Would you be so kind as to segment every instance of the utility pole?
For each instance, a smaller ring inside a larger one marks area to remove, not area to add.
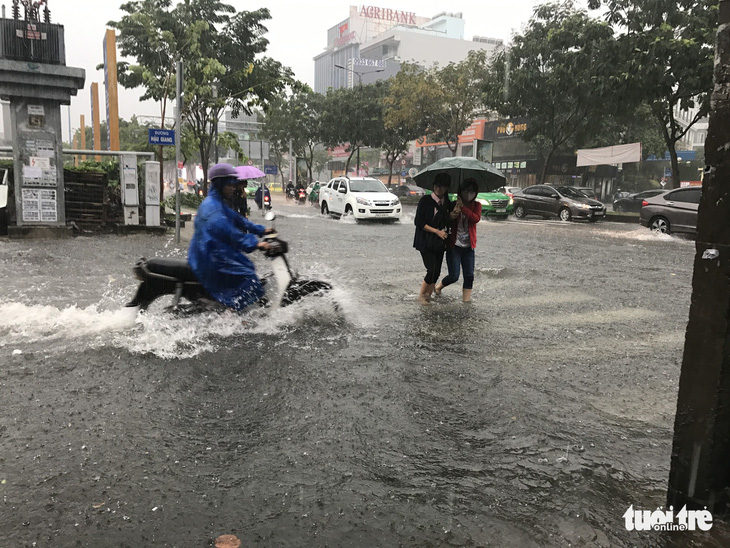
[[[180,223],[181,225],[180,210],[181,206],[180,201],[180,194],[179,183],[181,172],[179,166],[182,161],[181,146],[181,139],[182,129],[181,124],[182,112],[183,66],[182,60],[178,60],[176,74],[176,129],[175,150],[176,150],[175,181],[175,243],[180,245]]]
[[[714,85],[706,146],[706,165],[699,211],[691,302],[680,380],[668,490],[668,503],[677,513],[683,507],[713,510],[725,509],[730,495],[730,196],[730,153],[725,145],[730,141],[730,52],[730,0],[721,0],[714,68]]]

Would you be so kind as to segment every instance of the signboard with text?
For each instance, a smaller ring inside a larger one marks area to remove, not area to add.
[[[154,145],[175,146],[175,130],[171,129],[160,129],[150,128],[148,131],[148,141],[150,145]]]

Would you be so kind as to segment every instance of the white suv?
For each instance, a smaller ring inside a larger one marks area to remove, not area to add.
[[[365,177],[338,177],[333,179],[325,186],[320,189],[319,199],[321,214],[352,215],[357,219],[400,219],[402,207],[398,197],[388,191],[384,184],[377,179]]]

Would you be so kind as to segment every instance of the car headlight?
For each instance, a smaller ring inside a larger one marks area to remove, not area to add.
[[[477,199],[475,200],[484,206],[485,205],[489,206],[491,205],[489,200],[481,199]]]
[[[357,199],[356,197],[356,202],[359,204],[367,206],[371,206],[372,205],[370,200],[363,198],[358,197]]]
[[[577,204],[577,207],[583,209],[588,209],[591,207],[587,204],[584,204],[580,203],[582,204]]]
[[[390,205],[396,206],[394,205],[399,205],[400,203],[399,199],[397,198],[395,198],[392,202],[392,204]]]
[[[514,204],[514,200],[511,196],[509,199],[509,205],[513,205]]]

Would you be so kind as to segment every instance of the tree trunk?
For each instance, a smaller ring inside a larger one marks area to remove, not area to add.
[[[350,162],[354,153],[355,153],[357,146],[355,149],[354,147],[347,159],[345,167],[345,176],[347,176]]]
[[[388,154],[387,156],[386,154],[386,160],[388,161],[389,167],[389,176],[388,183],[390,186],[392,179],[393,169],[393,165],[396,159],[397,158],[393,155]]]
[[[699,208],[691,301],[680,377],[668,489],[668,504],[674,507],[675,513],[686,505],[691,509],[707,508],[712,513],[725,511],[730,493],[730,436],[730,326],[730,202],[727,198],[730,187],[730,157],[726,151],[726,144],[730,139],[730,75],[727,70],[730,60],[730,0],[721,0],[719,12],[719,26],[714,67],[715,80],[706,146],[706,169]]]
[[[555,151],[553,148],[546,157],[541,170],[540,176],[536,184],[545,184],[549,163]]]
[[[672,188],[680,188],[680,177],[678,160],[676,148],[676,141],[674,141],[669,144],[669,149],[671,162],[672,176]]]

